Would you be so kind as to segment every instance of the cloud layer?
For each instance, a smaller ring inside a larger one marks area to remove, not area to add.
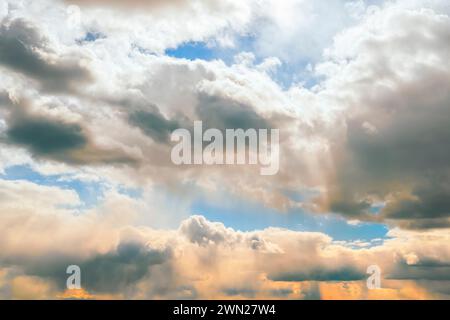
[[[450,228],[450,153],[447,147],[450,136],[450,6],[445,0],[387,1],[371,5],[372,1],[332,1],[325,6],[314,1],[132,1],[125,4],[118,1],[0,1],[0,162],[0,296],[7,298],[64,297],[65,266],[79,264],[85,275],[83,295],[100,298],[448,298],[450,277],[448,236]],[[199,119],[207,128],[227,129],[270,128],[280,129],[280,172],[275,176],[261,176],[256,166],[175,166],[170,160],[172,130],[191,127]],[[382,243],[338,242],[326,234],[274,228],[242,232],[211,221],[184,208],[200,197],[226,204],[230,197],[257,204],[286,216],[299,211],[313,217],[338,216],[350,224],[375,223],[388,225],[390,231]],[[89,207],[80,198],[80,187],[99,182],[107,190],[99,202]],[[212,54],[213,59],[187,59],[170,56],[168,49],[180,50],[193,43]],[[58,176],[58,186],[31,178],[8,178],[9,169],[25,165],[46,178]],[[365,288],[366,268],[374,263],[382,268],[384,287],[378,292]],[[163,221],[172,221],[171,230],[159,230],[154,226]],[[183,210],[172,207],[174,200],[182,202]]]

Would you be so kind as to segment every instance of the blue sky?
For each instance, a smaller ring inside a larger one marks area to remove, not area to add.
[[[326,233],[335,240],[368,240],[385,237],[388,229],[385,225],[374,223],[363,223],[356,225],[350,225],[343,219],[333,214],[326,214],[320,215],[308,213],[298,209],[293,209],[286,212],[282,212],[269,208],[265,207],[259,203],[246,201],[239,199],[230,196],[227,200],[219,203],[209,201],[206,199],[199,199],[193,203],[191,209],[192,213],[202,215],[212,221],[221,221],[227,226],[237,230],[245,231],[258,230],[270,227],[275,227],[284,228],[297,231],[306,231]]]

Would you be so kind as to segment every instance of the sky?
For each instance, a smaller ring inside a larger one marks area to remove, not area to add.
[[[445,0],[281,0],[172,0],[166,1],[0,0],[0,299],[428,299],[450,299],[450,107],[450,4]],[[259,165],[176,165],[170,156],[175,145],[171,135],[178,128],[192,130],[195,121],[201,121],[206,129],[279,130],[279,170],[273,175],[260,175]],[[78,265],[81,271],[81,288],[67,288],[67,266]],[[367,268],[376,265],[381,271],[381,288],[369,289]]]

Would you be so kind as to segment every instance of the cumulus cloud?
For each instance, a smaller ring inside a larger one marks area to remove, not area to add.
[[[445,179],[448,173],[448,155],[442,147],[448,139],[446,120],[449,116],[447,107],[449,99],[447,84],[450,73],[444,62],[448,59],[447,34],[449,20],[448,16],[435,14],[432,10],[407,11],[394,8],[374,15],[366,25],[350,30],[338,37],[332,56],[336,66],[342,73],[338,79],[331,78],[328,83],[330,90],[340,90],[339,94],[349,99],[345,112],[345,127],[342,132],[342,142],[334,148],[335,173],[328,192],[328,209],[352,216],[363,216],[367,219],[382,219],[403,220],[403,226],[431,228],[433,219],[442,222],[441,227],[447,227],[448,211],[445,199],[448,195]],[[380,200],[386,203],[379,217],[370,217],[371,204]],[[358,39],[353,57],[351,51],[344,52],[340,46],[354,38]],[[369,121],[376,130],[375,134],[366,131]],[[350,62],[344,64],[338,60],[350,57]],[[421,25],[419,29],[410,26]],[[441,223],[434,223],[435,228]]]
[[[0,294],[10,297],[38,297],[63,296],[64,265],[78,263],[87,274],[84,295],[93,297],[172,298],[274,297],[295,298],[415,298],[448,297],[448,291],[440,281],[447,283],[449,270],[448,228],[450,224],[449,151],[449,93],[450,11],[445,1],[392,1],[369,7],[365,1],[333,1],[325,6],[311,1],[135,1],[123,3],[116,1],[44,1],[37,4],[25,0],[10,2],[0,8],[0,107],[1,167],[26,164],[42,172],[74,174],[88,179],[107,181],[109,187],[123,185],[142,188],[146,193],[165,192],[188,202],[199,196],[226,203],[228,194],[284,213],[301,210],[311,215],[337,213],[351,221],[388,223],[391,238],[374,247],[364,242],[338,243],[326,234],[290,231],[276,228],[243,232],[173,209],[156,216],[145,200],[109,193],[101,203],[78,216],[74,214],[81,202],[74,191],[39,185],[35,182],[0,180]],[[170,161],[170,132],[181,127],[191,129],[194,120],[202,120],[207,128],[280,128],[280,174],[263,178],[253,166],[204,167],[200,166],[175,167]],[[188,42],[204,42],[205,46],[235,45],[239,52],[239,40],[250,38],[252,42],[244,50],[255,49],[224,60],[190,60],[167,57],[165,51]],[[295,69],[307,60],[312,84],[309,88],[295,82],[281,87],[276,68]],[[366,267],[371,264],[380,264],[386,286],[384,291],[370,292],[365,286]],[[157,219],[186,218],[177,229],[163,230],[150,229],[142,211]],[[81,9],[78,25],[68,24],[67,4],[78,4]],[[329,18],[331,11],[343,19]]]
[[[28,21],[20,18],[9,20],[11,19],[4,18],[1,23],[0,30],[0,63],[2,66],[32,78],[42,84],[43,89],[54,92],[75,90],[77,85],[86,84],[91,79],[91,75],[87,68],[82,65],[82,57],[76,59],[73,54],[68,54],[64,55],[56,53],[51,47],[47,39],[41,34],[39,30]]]

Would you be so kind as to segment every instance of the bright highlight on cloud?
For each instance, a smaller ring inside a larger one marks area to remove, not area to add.
[[[123,298],[127,299],[158,298],[410,299],[444,299],[450,297],[450,153],[447,146],[450,139],[450,6],[445,0],[387,1],[356,0],[319,2],[306,0],[264,1],[56,1],[0,0],[0,298]],[[279,161],[276,175],[260,175],[260,167],[247,163],[240,165],[175,165],[171,160],[171,134],[178,129],[193,133],[196,120],[222,134],[228,129],[279,130]],[[83,274],[81,291],[66,290],[66,267],[78,264]],[[381,289],[371,290],[366,285],[368,266],[379,265],[382,274]]]

